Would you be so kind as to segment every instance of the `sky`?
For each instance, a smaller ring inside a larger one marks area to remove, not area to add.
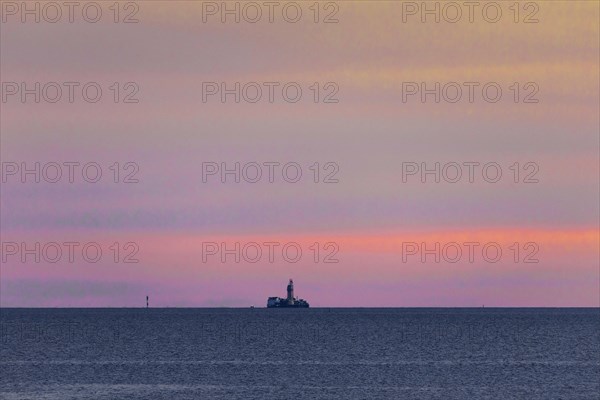
[[[420,2],[348,1],[318,3],[318,17],[313,2],[278,2],[269,21],[269,8],[261,7],[258,22],[249,3],[239,2],[240,22],[222,10],[220,2],[142,1],[120,6],[118,17],[110,2],[99,2],[102,13],[94,24],[94,10],[74,10],[72,23],[65,8],[53,24],[55,10],[40,2],[40,21],[3,3],[0,31],[0,80],[2,84],[0,156],[2,160],[0,306],[5,307],[144,307],[146,295],[154,307],[264,307],[268,296],[284,296],[288,278],[294,278],[297,294],[315,307],[357,307],[600,306],[599,209],[600,5],[593,1],[521,2],[517,11],[511,2],[497,2],[500,11],[484,2],[472,11],[461,5],[461,17],[442,1],[437,23],[434,14],[421,15]],[[99,86],[103,93],[97,102],[86,101],[82,89],[88,83],[90,100]],[[34,170],[39,162],[39,184],[34,172],[22,175],[23,169]],[[65,82],[75,82],[71,103]],[[294,103],[298,86],[303,94]]]

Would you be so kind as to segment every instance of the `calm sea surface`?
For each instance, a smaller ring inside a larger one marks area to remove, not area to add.
[[[131,399],[344,399],[600,399],[600,311],[595,309],[319,309],[297,310],[255,309],[1,309],[0,399],[104,399],[108,400]]]

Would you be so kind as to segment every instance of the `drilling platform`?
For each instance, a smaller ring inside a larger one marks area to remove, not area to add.
[[[267,308],[309,308],[309,303],[305,300],[294,297],[294,286],[293,281],[294,280],[290,279],[287,288],[287,298],[273,297],[269,297],[267,303]]]

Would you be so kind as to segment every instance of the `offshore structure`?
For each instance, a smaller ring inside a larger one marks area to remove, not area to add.
[[[294,280],[290,279],[287,288],[287,298],[273,297],[269,297],[267,303],[267,308],[309,308],[309,303],[305,300],[294,297],[294,286],[293,281]]]

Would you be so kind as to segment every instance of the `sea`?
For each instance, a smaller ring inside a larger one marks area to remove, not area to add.
[[[109,309],[1,309],[0,314],[0,400],[85,399],[119,400],[234,399],[341,399],[500,399],[600,399],[600,310],[596,308],[322,308],[300,309],[231,308]]]

